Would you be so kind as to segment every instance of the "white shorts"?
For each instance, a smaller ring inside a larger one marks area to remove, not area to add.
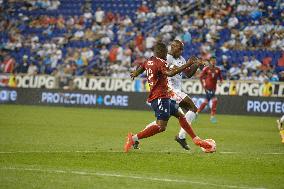
[[[187,94],[179,90],[172,90],[172,93],[171,100],[177,101],[176,102],[178,105],[187,95]]]

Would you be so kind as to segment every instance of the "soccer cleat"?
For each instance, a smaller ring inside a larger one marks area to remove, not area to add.
[[[128,133],[127,139],[125,145],[124,146],[124,150],[126,153],[133,147],[134,143],[133,139],[132,138],[132,133]]]
[[[206,149],[212,148],[212,147],[210,143],[204,140],[203,140],[196,136],[193,140],[194,143],[199,146]]]
[[[135,141],[133,145],[133,149],[140,149],[139,146],[139,141]]]
[[[186,141],[186,139],[181,139],[177,136],[175,136],[175,141],[176,141],[180,144],[182,148],[186,150],[190,150],[190,149]]]
[[[217,120],[214,116],[210,118],[211,123],[217,123]]]

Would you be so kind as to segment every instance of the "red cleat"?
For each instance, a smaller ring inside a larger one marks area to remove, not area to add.
[[[208,149],[212,148],[211,144],[206,141],[199,138],[200,137],[195,137],[193,140],[194,143],[199,146],[203,148]]]
[[[132,133],[128,133],[127,139],[125,145],[124,146],[124,150],[126,153],[133,147],[134,143],[133,139],[132,138]]]

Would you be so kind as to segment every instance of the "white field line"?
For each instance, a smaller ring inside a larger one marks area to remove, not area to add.
[[[226,152],[220,152],[218,153],[225,154],[242,154],[239,152],[232,152],[228,151]]]
[[[284,155],[284,153],[264,153],[264,155]]]
[[[123,153],[123,151],[93,151],[84,150],[80,151],[0,151],[0,154],[9,154],[26,153]],[[257,153],[255,154],[262,155],[284,155],[284,152],[271,152],[267,153]],[[154,153],[178,153],[187,154],[192,152],[182,151],[178,152],[168,151],[159,151]],[[225,154],[247,154],[244,152],[235,152],[225,151],[221,152],[217,151],[216,153]],[[151,153],[148,151],[144,151],[144,153]]]
[[[142,176],[128,175],[118,174],[114,174],[95,172],[90,172],[82,171],[68,170],[50,169],[30,168],[10,167],[1,167],[0,169],[3,170],[8,170],[25,171],[38,172],[54,174],[64,174],[85,175],[93,176],[108,177],[114,177],[130,179],[148,180],[153,181],[163,182],[180,183],[184,183],[201,185],[208,186],[213,186],[225,188],[229,188],[248,189],[265,189],[263,188],[245,186],[227,185],[226,185],[203,182],[202,182],[187,180],[174,179],[166,178],[159,178]]]

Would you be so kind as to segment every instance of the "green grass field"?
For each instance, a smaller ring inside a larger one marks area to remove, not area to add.
[[[191,152],[183,151],[173,139],[179,129],[177,120],[171,119],[166,132],[141,141],[141,149],[126,154],[122,151],[126,136],[129,131],[136,132],[142,129],[147,124],[154,119],[153,112],[78,108],[48,107],[0,105],[0,188],[67,188],[93,188],[104,189],[113,188],[117,189],[122,188],[159,188],[163,189],[168,188],[241,188],[245,189],[252,188],[284,188],[284,183],[282,179],[284,175],[284,145],[280,143],[280,138],[276,126],[275,117],[234,116],[217,115],[218,123],[213,126],[209,121],[209,115],[201,114],[193,127],[201,138],[214,138],[217,144],[217,152],[212,154],[205,154],[189,140]]]

